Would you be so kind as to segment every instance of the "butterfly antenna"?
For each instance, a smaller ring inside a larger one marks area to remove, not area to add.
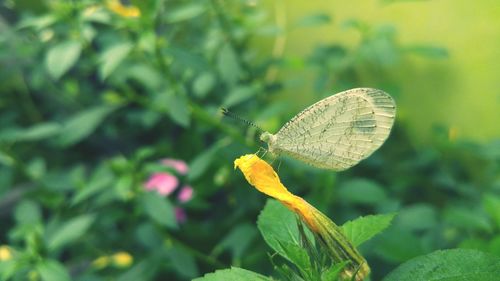
[[[245,124],[249,126],[251,126],[257,129],[261,132],[264,132],[264,130],[254,123],[245,119],[244,119],[228,110],[227,108],[221,108],[223,115],[234,119]]]

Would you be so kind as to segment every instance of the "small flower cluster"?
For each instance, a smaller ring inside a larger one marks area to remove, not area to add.
[[[164,172],[157,172],[150,175],[149,179],[145,182],[144,186],[147,191],[155,191],[159,194],[166,197],[169,196],[179,188],[176,197],[179,204],[184,204],[192,199],[194,192],[193,188],[189,185],[185,184],[180,184],[181,182],[176,175],[184,176],[188,173],[189,169],[188,165],[182,160],[168,158],[160,161],[160,163],[166,167],[170,168],[176,173]],[[185,211],[182,207],[176,205],[175,210],[176,219],[180,223],[185,222],[187,218]]]
[[[133,262],[133,256],[127,252],[123,251],[120,251],[112,255],[101,256],[96,259],[92,262],[93,267],[94,267],[98,269],[102,269],[111,265],[116,266],[114,267],[125,268],[131,266]]]

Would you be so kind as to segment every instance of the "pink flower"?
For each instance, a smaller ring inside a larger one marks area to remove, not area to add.
[[[168,196],[170,194],[176,189],[179,182],[177,178],[174,176],[168,173],[164,172],[158,172],[160,173],[155,173],[151,175],[147,182],[145,184],[145,188],[148,190],[155,190],[160,194],[164,196]]]
[[[183,209],[179,207],[175,207],[174,209],[175,213],[175,216],[178,222],[181,223],[185,222],[187,220],[187,216],[184,210],[185,209]]]
[[[193,195],[193,188],[190,186],[186,185],[182,187],[178,194],[178,200],[182,203],[184,203],[192,199]]]
[[[183,175],[187,174],[188,170],[189,170],[188,166],[183,160],[179,160],[170,158],[168,158],[161,160],[161,163],[166,166],[173,168],[179,173]]]

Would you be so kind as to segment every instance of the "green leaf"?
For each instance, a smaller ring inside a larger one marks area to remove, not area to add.
[[[172,23],[178,22],[191,19],[198,16],[203,13],[206,9],[206,7],[200,3],[192,3],[190,4],[184,5],[178,8],[173,10],[166,15],[166,18],[167,22]]]
[[[79,203],[97,193],[104,190],[106,188],[111,186],[114,180],[116,180],[111,170],[105,165],[100,165],[96,170],[88,182],[84,186],[81,190],[78,191],[71,201],[71,204],[75,205]]]
[[[217,67],[220,74],[225,83],[229,85],[235,85],[237,81],[241,78],[242,74],[242,69],[238,61],[238,57],[233,48],[229,44],[225,44],[220,50],[218,55],[217,62]]]
[[[383,202],[386,201],[387,197],[384,189],[375,182],[368,180],[359,178],[348,181],[341,185],[339,189],[339,196],[341,199],[351,203],[355,203],[371,205],[378,205]]]
[[[386,260],[395,263],[403,262],[420,255],[426,253],[426,250],[422,244],[422,240],[417,237],[417,236],[406,229],[401,229],[395,226],[386,230],[383,235],[375,238],[374,249],[375,252]]]
[[[358,218],[352,221],[345,223],[342,227],[344,233],[347,237],[356,247],[360,245],[385,229],[389,226],[396,214],[385,214],[381,215],[371,215],[363,217]]]
[[[63,124],[63,128],[59,137],[58,141],[61,146],[70,146],[77,143],[92,134],[95,129],[101,124],[106,117],[116,109],[116,107],[106,106],[98,106],[77,113],[70,118]]]
[[[13,277],[15,273],[24,270],[27,266],[28,265],[22,266],[20,266],[19,263],[12,259],[8,260],[4,260],[0,262],[0,280],[2,281],[13,280]]]
[[[193,256],[187,252],[183,249],[178,247],[173,247],[168,250],[167,254],[170,260],[170,263],[180,276],[191,279],[199,275],[198,267]]]
[[[292,261],[293,260],[287,256],[287,252],[282,247],[280,243],[288,243],[296,245],[300,245],[299,231],[298,229],[295,215],[279,202],[275,200],[269,199],[260,214],[257,221],[257,225],[266,243],[274,250],[282,256]]]
[[[300,271],[303,276],[308,280],[315,280],[312,276],[313,269],[311,263],[307,250],[295,244],[286,242],[279,242],[282,250],[283,250],[286,256],[285,257],[290,260],[294,264],[295,264]]]
[[[250,244],[255,238],[257,236],[257,232],[254,226],[247,223],[243,223],[236,226],[219,242],[212,252],[216,256],[226,249],[231,251],[233,259],[237,259],[241,258],[247,249]]]
[[[490,253],[494,254],[499,257],[500,257],[500,235],[498,235],[489,241],[488,242],[487,251]]]
[[[209,72],[205,72],[201,74],[194,80],[193,85],[193,90],[197,97],[203,98],[204,97],[211,91],[216,84],[216,79],[214,75]]]
[[[164,226],[168,228],[174,229],[178,228],[177,223],[175,216],[174,209],[172,205],[168,199],[161,196],[155,192],[145,192],[142,197],[142,203],[143,207],[147,214],[151,219],[159,224]]]
[[[497,281],[500,275],[500,259],[495,256],[474,250],[458,249],[438,251],[423,256],[417,257],[401,265],[383,279],[385,281],[426,281],[430,280],[437,281]]]
[[[16,205],[14,216],[17,222],[17,223],[26,225],[29,224],[33,224],[37,223],[41,221],[41,212],[39,204],[31,200],[23,200],[23,201]]]
[[[321,277],[321,281],[338,281],[340,273],[349,262],[350,261],[346,261],[339,263],[335,264],[332,266],[327,270],[322,273]]]
[[[205,173],[209,166],[213,163],[213,159],[216,154],[222,147],[227,145],[228,143],[226,139],[223,139],[215,144],[211,147],[200,154],[194,159],[193,159],[189,165],[190,169],[188,175],[188,180],[193,181],[197,179]]]
[[[230,269],[218,270],[213,273],[209,273],[204,276],[199,278],[193,279],[193,281],[221,281],[225,280],[238,281],[272,281],[273,279],[264,276],[254,272],[239,268],[235,267],[231,267]]]
[[[500,229],[500,198],[492,194],[486,194],[483,198],[483,205],[484,207],[495,223],[498,229]]]
[[[20,20],[16,27],[20,29],[27,28],[32,28],[38,31],[46,28],[54,24],[58,19],[56,15],[51,13],[44,13],[43,15],[37,16],[32,16],[21,19]]]
[[[128,78],[136,81],[140,83],[149,89],[155,91],[160,88],[163,83],[164,79],[158,70],[149,65],[145,64],[138,63],[128,67],[123,75]]]
[[[179,125],[183,127],[189,127],[190,121],[190,112],[187,99],[181,96],[172,94],[168,95],[167,104],[168,112],[173,121]]]
[[[57,80],[63,75],[75,64],[79,57],[81,52],[81,46],[80,42],[76,41],[66,41],[54,46],[48,51],[45,60],[45,65],[51,77]]]
[[[466,206],[450,206],[445,209],[443,213],[444,220],[448,223],[458,228],[473,231],[480,231],[488,233],[491,233],[493,229],[491,223],[480,211],[465,207]]]
[[[184,127],[188,127],[190,122],[190,111],[188,101],[186,97],[179,95],[175,93],[171,90],[167,90],[158,94],[157,94],[151,102],[151,107],[160,112],[168,114],[175,123]]]
[[[108,48],[100,54],[100,60],[99,73],[101,80],[105,80],[119,65],[128,55],[132,48],[132,44],[128,42],[121,42],[123,43],[118,43]]]
[[[208,168],[214,157],[216,153],[215,149],[210,149],[203,152],[196,157],[190,164],[190,168],[188,176],[189,181],[193,181],[200,177]]]
[[[77,240],[83,236],[91,226],[95,219],[95,215],[81,215],[66,222],[49,237],[47,241],[47,247],[51,250],[55,250],[60,248]]]
[[[110,14],[107,10],[103,9],[97,9],[91,13],[85,13],[85,11],[82,15],[82,20],[92,22],[104,24],[110,24],[112,20]]]
[[[354,29],[359,32],[362,33],[366,33],[370,30],[370,26],[364,22],[356,19],[350,19],[343,22],[342,21],[341,27],[344,29]]]
[[[48,122],[46,123],[42,123],[38,124],[26,129],[21,136],[19,136],[17,140],[20,141],[36,141],[48,138],[53,136],[60,132],[60,131],[62,127],[61,125],[57,123]]]
[[[14,166],[16,163],[16,159],[15,159],[8,153],[3,152],[5,151],[0,150],[0,163],[5,166],[10,167]]]
[[[44,159],[39,157],[34,157],[31,161],[27,163],[26,168],[26,173],[32,180],[37,181],[41,179],[46,173],[46,163]]]
[[[49,138],[54,136],[59,133],[62,127],[59,123],[47,122],[45,123],[40,123],[27,128],[23,128],[9,129],[3,130],[0,134],[0,140],[9,141],[28,141],[37,141]]]
[[[129,281],[146,280],[150,280],[152,279],[152,275],[157,271],[155,263],[151,261],[146,259],[138,263],[128,270],[119,276],[116,280],[119,281]]]
[[[469,239],[462,240],[458,246],[458,248],[469,249],[480,250],[478,251],[488,252],[488,246],[486,242],[486,241],[479,239],[471,238],[467,238]]]
[[[434,207],[428,204],[417,204],[408,206],[403,209],[399,212],[396,220],[398,225],[403,228],[416,231],[425,230],[430,229],[436,226],[437,222],[437,216],[436,211]]]
[[[41,263],[37,265],[36,269],[40,276],[43,281],[70,281],[71,279],[67,270],[62,264],[57,261],[53,260],[45,260],[41,262]]]
[[[321,25],[331,23],[331,16],[325,13],[320,12],[314,14],[308,15],[298,20],[294,25],[298,27],[313,27]]]
[[[223,105],[225,107],[230,107],[238,104],[249,99],[257,94],[259,90],[259,87],[258,87],[254,85],[250,86],[238,86],[232,90],[230,92],[226,97],[224,100]]]

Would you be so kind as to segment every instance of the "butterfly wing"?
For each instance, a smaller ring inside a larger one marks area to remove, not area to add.
[[[282,152],[316,167],[339,171],[344,170],[356,164],[369,156],[382,145],[387,138],[394,123],[396,109],[394,101],[391,96],[381,90],[368,88],[356,88],[339,93],[326,98],[310,106],[295,116],[275,134],[275,141],[272,149],[278,152]]]

